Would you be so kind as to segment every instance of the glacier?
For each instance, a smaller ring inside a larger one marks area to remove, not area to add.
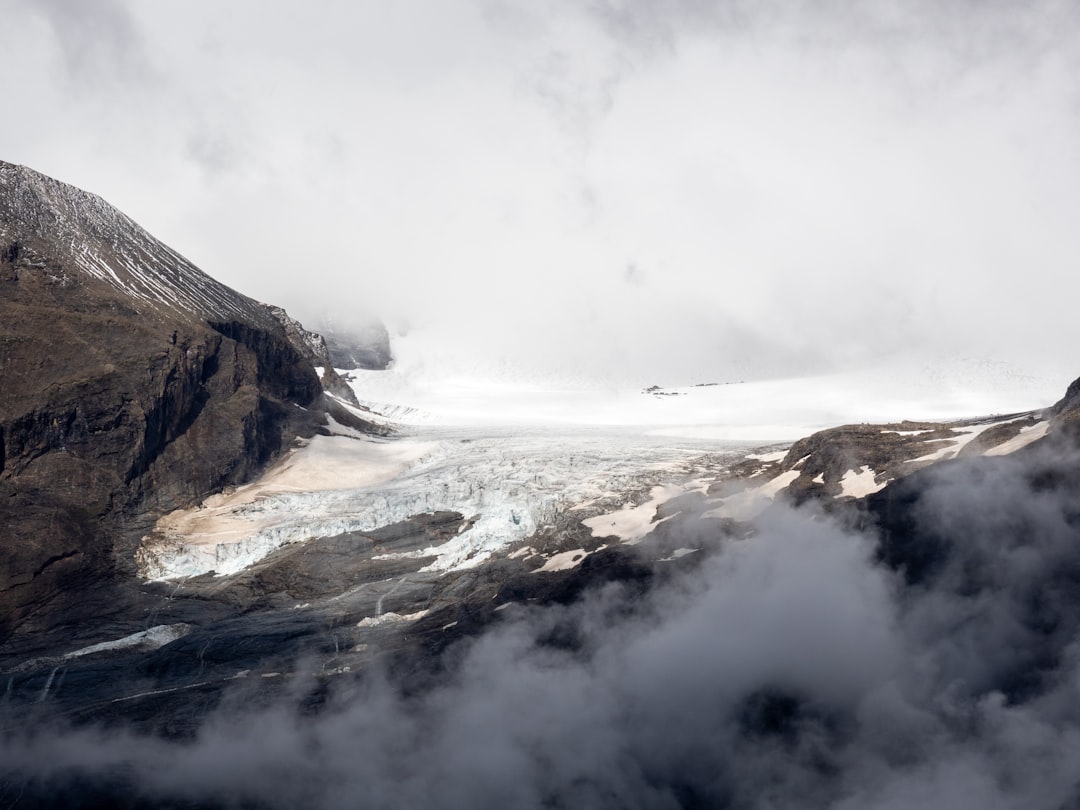
[[[420,571],[459,570],[479,565],[494,553],[542,530],[554,528],[561,513],[584,506],[583,518],[647,498],[661,485],[669,498],[686,489],[701,487],[701,476],[714,476],[750,448],[744,443],[713,439],[677,440],[622,428],[511,428],[431,427],[390,440],[359,439],[345,436],[320,437],[254,484],[185,514],[186,522],[173,515],[163,519],[156,534],[146,538],[137,556],[141,576],[154,581],[208,574],[228,575],[243,570],[283,545],[346,533],[371,531],[423,513],[457,511],[468,519],[462,533],[441,545],[401,554],[426,560]],[[370,465],[384,464],[392,454],[400,467],[361,486],[345,486],[352,466],[371,479]],[[314,473],[305,453],[330,467]],[[169,524],[183,528],[170,533]]]

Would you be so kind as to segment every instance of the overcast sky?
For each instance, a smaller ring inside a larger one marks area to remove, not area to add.
[[[309,322],[369,311],[399,330],[436,336],[441,351],[516,364],[646,375],[670,383],[847,369],[897,356],[1005,359],[1022,373],[1049,368],[1065,383],[1080,372],[1075,311],[1080,213],[1080,16],[1071,2],[799,2],[683,0],[307,0],[0,0],[5,49],[0,156],[100,194],[212,275],[257,298],[279,303]]]

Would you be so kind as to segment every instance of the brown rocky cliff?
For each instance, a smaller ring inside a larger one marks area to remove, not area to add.
[[[277,455],[298,432],[312,432],[319,417],[304,408],[317,402],[322,389],[312,364],[290,340],[281,323],[258,304],[212,280],[99,199],[22,168],[0,163],[0,639],[72,620],[82,600],[97,594],[106,601],[110,581],[132,575],[132,551],[142,528],[159,513],[248,480]]]

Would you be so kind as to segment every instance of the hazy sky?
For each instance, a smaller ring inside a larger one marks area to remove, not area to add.
[[[1075,311],[1080,212],[1080,13],[1071,2],[801,2],[682,0],[308,0],[0,0],[5,49],[0,157],[99,193],[212,275],[254,297],[282,304],[307,321],[372,312],[397,329],[432,335],[443,353],[574,370],[614,369],[674,383],[847,368],[899,355],[1007,359],[1020,371],[1050,367],[1066,382],[1080,372]]]

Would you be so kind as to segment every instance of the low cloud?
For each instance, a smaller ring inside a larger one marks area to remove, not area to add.
[[[17,4],[46,22],[53,33],[66,80],[70,88],[78,90],[89,88],[100,89],[104,86],[141,85],[153,77],[152,63],[144,50],[145,40],[127,6],[117,0],[92,0],[86,3],[75,0],[39,0],[33,3],[16,0]]]
[[[475,640],[450,651],[450,673],[428,690],[406,695],[379,676],[339,689],[317,714],[300,710],[306,688],[254,712],[239,698],[209,718],[193,742],[170,742],[93,729],[7,734],[2,750],[8,802],[22,793],[56,798],[120,790],[145,802],[184,801],[275,807],[611,807],[1058,808],[1080,799],[1080,711],[1076,699],[1080,673],[1080,553],[1075,458],[1045,454],[943,465],[901,496],[914,503],[904,534],[887,516],[880,532],[852,530],[817,512],[778,507],[761,518],[754,538],[729,542],[693,572],[673,578],[644,597],[613,584],[570,606],[520,610]]]
[[[888,2],[816,3],[605,0],[587,3],[448,0],[437,8],[318,2],[299,12],[286,3],[183,4],[15,0],[10,6],[12,60],[21,70],[5,77],[8,103],[28,125],[10,128],[4,157],[101,194],[219,280],[313,322],[325,314],[344,324],[359,309],[431,333],[430,341],[461,357],[591,377],[614,373],[637,386],[670,371],[670,383],[725,378],[739,362],[739,378],[758,379],[932,355],[1018,358],[1029,374],[1042,362],[1063,374],[1055,347],[1069,344],[1080,163],[1076,140],[1080,16],[1069,3]],[[630,264],[639,269],[641,284],[620,283]]]

